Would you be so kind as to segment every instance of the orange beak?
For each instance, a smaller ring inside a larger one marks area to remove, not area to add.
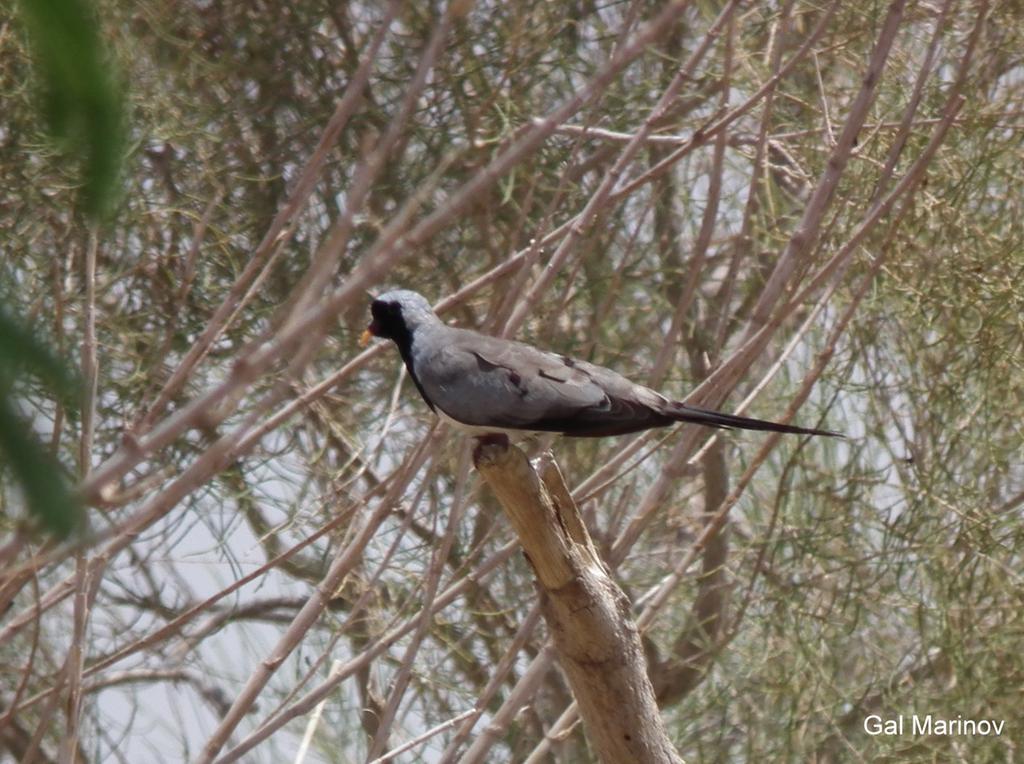
[[[372,340],[374,336],[370,328],[367,328],[361,335],[358,343],[361,348],[365,348]]]

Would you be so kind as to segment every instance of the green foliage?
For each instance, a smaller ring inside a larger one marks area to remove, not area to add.
[[[49,392],[68,409],[76,408],[79,386],[75,378],[38,338],[0,311],[0,456],[24,492],[27,508],[44,529],[61,538],[67,537],[81,520],[81,507],[70,491],[63,469],[54,457],[46,451],[16,411],[14,391],[18,388],[18,379],[30,375],[36,377],[45,391]]]
[[[119,174],[124,150],[124,137],[122,104],[109,63],[104,56],[98,24],[86,0],[22,0],[20,6],[38,70],[41,106],[50,129],[63,151],[81,165],[83,211],[92,218],[102,218],[110,214],[117,199]]]

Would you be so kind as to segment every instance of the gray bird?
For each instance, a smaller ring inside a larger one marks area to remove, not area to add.
[[[364,346],[372,336],[394,340],[412,379],[427,405],[439,416],[476,435],[505,433],[509,431],[552,432],[580,438],[619,435],[684,422],[719,428],[733,428],[798,434],[840,436],[835,432],[800,427],[716,412],[673,401],[606,368],[517,342],[489,336],[470,330],[450,327],[441,321],[423,295],[407,290],[393,290],[374,298],[371,307],[372,321],[363,335]]]

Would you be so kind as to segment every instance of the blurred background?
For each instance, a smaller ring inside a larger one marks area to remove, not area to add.
[[[12,468],[1,471],[0,761],[371,761],[405,745],[390,761],[588,762],[582,727],[551,735],[572,697],[549,652],[531,576],[498,505],[468,464],[466,438],[437,425],[388,344],[358,348],[372,295],[399,285],[426,294],[447,322],[520,339],[610,367],[671,396],[728,411],[845,432],[847,441],[676,428],[631,437],[556,441],[552,449],[603,553],[638,614],[658,599],[643,637],[668,731],[686,761],[1010,761],[1021,724],[1022,400],[1024,20],[1018,3],[613,3],[100,2],[88,9],[122,109],[121,170],[100,218],[81,194],[81,164],[49,139],[30,24],[20,6],[0,10],[0,291],[5,309],[83,377],[75,407],[27,375],[3,383],[21,420],[83,498],[87,526],[63,542],[40,531]],[[869,737],[863,719],[913,713],[1007,721],[1002,737]],[[677,569],[711,517],[728,509],[725,522],[686,569]]]

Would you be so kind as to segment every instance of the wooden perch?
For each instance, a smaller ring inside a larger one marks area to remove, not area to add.
[[[542,607],[561,665],[576,699],[590,744],[600,761],[610,764],[683,764],[664,728],[647,671],[645,657],[628,599],[612,579],[600,558],[558,468],[548,453],[540,459],[540,478],[520,449],[501,442],[484,442],[474,453],[475,464],[502,504],[534,570],[542,593]]]

